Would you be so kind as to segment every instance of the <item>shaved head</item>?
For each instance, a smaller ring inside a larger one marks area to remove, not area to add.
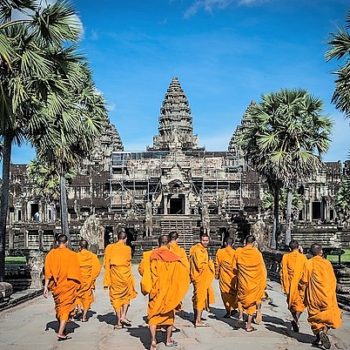
[[[178,239],[179,238],[179,234],[177,232],[173,231],[169,233],[169,241],[174,241]]]
[[[248,235],[245,240],[246,242],[246,244],[253,244],[256,240],[254,236],[252,235]]]
[[[80,239],[79,246],[82,250],[83,249],[88,249],[88,241],[84,239],[82,239],[81,241]]]
[[[233,238],[229,237],[224,241],[224,245],[225,247],[230,246],[232,247],[234,245],[234,241]]]
[[[319,244],[315,244],[317,243],[313,244],[312,245],[310,250],[312,255],[314,256],[318,256],[323,254],[322,246]]]
[[[121,240],[123,240],[127,239],[127,235],[125,231],[123,230],[119,232],[118,235],[118,241]]]
[[[58,235],[57,239],[57,243],[58,245],[67,244],[68,240],[68,238],[65,234],[61,234],[59,235]]]
[[[158,239],[159,247],[164,246],[168,246],[166,245],[170,242],[169,241],[168,235],[162,234]]]
[[[299,249],[299,244],[297,240],[293,240],[289,243],[289,247],[291,251]]]

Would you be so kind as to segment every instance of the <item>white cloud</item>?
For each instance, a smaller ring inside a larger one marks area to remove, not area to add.
[[[90,39],[94,41],[98,40],[99,38],[99,33],[95,30],[91,30],[90,35]]]
[[[184,16],[185,18],[189,18],[193,16],[198,12],[202,10],[203,10],[210,13],[214,10],[218,8],[219,9],[224,9],[231,5],[235,3],[236,5],[241,6],[246,6],[264,2],[268,1],[266,0],[195,0],[189,8],[185,11]]]
[[[108,103],[106,107],[109,112],[111,112],[115,111],[116,107],[117,106],[113,103],[110,103],[109,105]]]

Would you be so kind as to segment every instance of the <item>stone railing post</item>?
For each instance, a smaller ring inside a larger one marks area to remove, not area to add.
[[[31,279],[31,283],[30,288],[33,289],[39,289],[43,288],[43,281],[42,283],[43,277],[44,258],[44,254],[41,250],[37,250],[31,249],[28,252],[27,259],[28,265],[30,269]]]

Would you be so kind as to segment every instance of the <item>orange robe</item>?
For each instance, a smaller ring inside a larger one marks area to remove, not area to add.
[[[94,300],[93,290],[95,287],[95,281],[99,274],[101,269],[101,266],[99,261],[97,255],[85,249],[84,249],[77,253],[80,266],[81,275],[82,279],[81,281],[81,285],[78,291],[77,301],[77,305],[81,306],[84,310],[88,310]]]
[[[134,285],[134,278],[132,274],[131,259],[131,248],[122,241],[117,241],[119,242],[107,246],[105,250],[104,265],[105,269],[104,284],[105,287],[109,287],[110,301],[116,312],[119,311],[122,306],[130,303],[130,300],[135,298],[137,294]]]
[[[342,324],[342,315],[337,303],[336,292],[336,279],[332,265],[328,260],[316,255],[305,263],[304,268],[303,275],[299,283],[299,290],[306,306],[308,310],[308,320],[314,333],[316,334],[326,326],[330,328],[339,328]]]
[[[194,294],[192,300],[193,304],[193,308],[197,310],[208,310],[210,304],[215,302],[214,293],[212,286],[213,281],[215,276],[215,270],[213,261],[209,258],[208,251],[201,243],[199,243],[191,247],[190,252],[190,275],[194,288]]]
[[[305,308],[303,301],[300,296],[298,289],[298,285],[303,273],[304,266],[307,261],[306,256],[301,253],[297,250],[291,251],[293,252],[288,253],[283,256],[281,264],[280,277],[281,282],[282,290],[287,296],[287,301],[289,310],[293,312],[303,312]]]
[[[149,294],[148,312],[147,316],[149,325],[171,325],[174,323],[175,311],[176,308],[184,297],[190,285],[185,283],[180,279],[187,271],[186,267],[178,256],[172,252],[166,247],[160,247],[152,252],[150,259],[150,268],[152,284],[152,288]]]
[[[219,285],[223,302],[225,306],[227,313],[230,313],[232,310],[237,308],[237,273],[234,267],[234,262],[236,251],[231,247],[227,247],[218,250],[216,255],[215,268],[215,274],[217,279],[219,279]]]
[[[262,255],[257,248],[250,245],[245,246],[245,247],[237,249],[234,267],[237,271],[237,285],[238,283],[237,296],[238,308],[249,315],[253,315],[256,311],[259,304],[260,305],[265,294],[267,279],[267,273],[264,261]]]
[[[150,266],[151,262],[150,259],[151,255],[153,252],[153,250],[143,252],[143,256],[139,265],[138,269],[139,273],[142,277],[140,283],[141,291],[143,295],[145,295],[149,294],[152,288],[152,284]]]
[[[190,265],[184,248],[180,247],[176,241],[171,241],[168,245],[169,250],[178,256],[179,256],[181,261],[186,268],[186,271],[185,269],[182,277],[181,275],[181,281],[182,279],[183,283],[189,286],[190,282]],[[176,311],[181,311],[182,307],[182,302],[181,302],[176,309]]]
[[[77,291],[80,285],[81,280],[81,276],[78,258],[76,253],[65,247],[59,247],[51,250],[47,255],[45,261],[45,279],[49,279],[49,288],[52,292],[55,304],[56,312],[56,318],[61,321],[68,321],[76,306]]]

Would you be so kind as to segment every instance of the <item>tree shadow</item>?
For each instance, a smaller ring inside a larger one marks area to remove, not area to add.
[[[55,331],[56,334],[58,331],[59,326],[59,322],[57,320],[55,321],[51,321],[46,324],[46,326],[45,331],[49,331],[51,329]],[[75,329],[80,327],[78,324],[72,321],[69,321],[66,326],[66,334],[73,333],[74,333]]]
[[[104,322],[109,325],[115,325],[117,320],[116,318],[116,314],[114,312],[110,312],[104,315],[98,315],[97,318],[101,323]]]
[[[316,338],[312,335],[303,333],[297,333],[287,328],[278,327],[272,324],[268,324],[264,327],[268,330],[285,336],[296,339],[298,342],[311,344],[315,339]]]

